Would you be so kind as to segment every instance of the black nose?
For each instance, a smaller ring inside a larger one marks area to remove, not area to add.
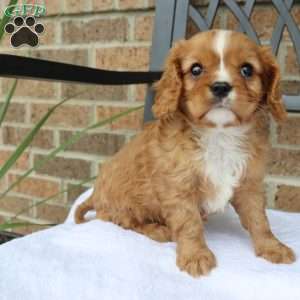
[[[226,82],[215,82],[210,88],[214,96],[221,98],[223,98],[227,96],[231,90],[232,88],[232,86]]]

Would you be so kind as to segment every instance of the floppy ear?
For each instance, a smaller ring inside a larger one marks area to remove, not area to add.
[[[269,47],[264,47],[264,45],[261,49],[261,55],[263,64],[264,72],[264,81],[266,97],[266,102],[269,108],[272,115],[277,122],[281,122],[286,119],[287,115],[284,104],[282,98],[281,90],[280,85],[280,70],[278,65]]]
[[[156,93],[154,103],[152,110],[154,114],[157,118],[161,118],[167,115],[176,111],[178,107],[179,101],[182,91],[182,73],[179,58],[179,54],[182,43],[182,41],[176,44],[171,50],[165,64],[165,69],[163,73],[162,77],[154,86]]]

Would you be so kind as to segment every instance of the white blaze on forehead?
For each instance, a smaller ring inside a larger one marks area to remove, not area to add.
[[[220,60],[219,68],[217,72],[216,81],[227,82],[231,82],[230,74],[226,68],[224,61],[224,55],[227,44],[230,37],[230,32],[225,30],[219,30],[216,35],[214,43],[214,48],[216,52],[219,56]]]

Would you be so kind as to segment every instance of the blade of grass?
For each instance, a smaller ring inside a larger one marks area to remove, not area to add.
[[[4,34],[4,29],[7,23],[10,21],[11,17],[8,16],[4,14],[0,22],[0,41],[1,41]],[[11,0],[8,6],[15,5],[17,4],[18,0]],[[12,9],[11,7],[10,11],[10,13]]]
[[[25,222],[14,223],[6,222],[7,223],[0,224],[0,231],[2,231],[10,229],[15,229],[20,227],[33,226],[54,226],[58,224],[39,224],[35,223]]]
[[[1,168],[0,171],[0,179],[4,177],[4,176],[12,166],[18,159],[30,144],[40,129],[45,123],[54,111],[63,104],[67,101],[73,98],[78,95],[77,93],[75,96],[73,95],[67,98],[66,98],[57,104],[55,105],[50,109],[48,111],[40,120],[28,134],[17,148],[7,160]],[[80,94],[85,92],[85,91],[83,92],[78,93]]]
[[[3,104],[1,105],[0,110],[0,127],[6,115],[9,105],[14,94],[17,86],[17,79],[15,79],[11,88],[7,95]]]
[[[10,192],[13,188],[34,171],[42,167],[43,166],[50,160],[56,156],[56,154],[64,150],[69,146],[73,144],[79,140],[87,131],[103,126],[104,126],[127,115],[144,107],[144,105],[142,105],[127,110],[123,112],[98,122],[89,126],[70,137],[67,141],[55,149],[45,156],[45,158],[36,162],[34,166],[22,175],[3,192],[0,197],[0,200]]]
[[[96,176],[89,178],[84,180],[79,183],[74,185],[72,188],[68,188],[61,191],[46,198],[42,200],[37,202],[34,204],[27,207],[22,210],[21,210],[14,216],[13,216],[11,220],[13,220],[17,218],[24,213],[31,209],[31,208],[39,206],[55,198],[60,195],[73,190],[84,185],[85,184],[90,182],[96,179],[98,177]]]

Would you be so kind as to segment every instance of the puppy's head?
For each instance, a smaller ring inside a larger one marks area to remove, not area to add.
[[[282,102],[280,90],[280,77],[279,68],[269,49],[257,45],[243,34],[236,32],[221,30],[214,30],[195,35],[192,39],[178,42],[171,50],[166,62],[165,70],[161,79],[155,86],[156,92],[155,103],[153,107],[153,112],[157,118],[162,118],[179,110],[191,121],[196,125],[213,126],[227,126],[249,122],[257,111],[267,106],[275,119],[279,121],[285,120],[286,112]]]

